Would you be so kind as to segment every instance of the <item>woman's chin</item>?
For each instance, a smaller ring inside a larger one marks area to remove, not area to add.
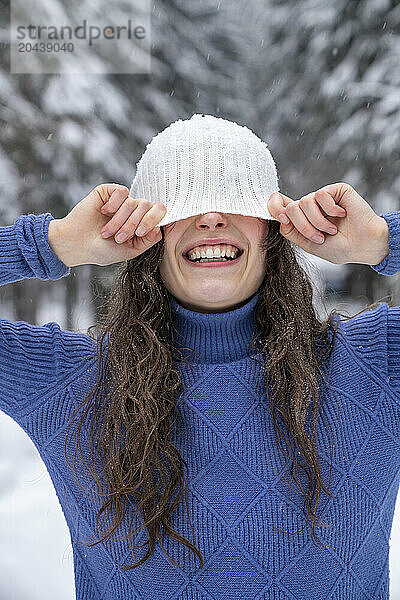
[[[199,312],[221,312],[224,310],[231,310],[229,307],[235,304],[234,298],[235,294],[233,289],[231,294],[226,288],[222,289],[219,294],[214,285],[208,292],[203,287],[197,295],[194,289],[191,292],[189,296],[186,292],[185,297],[180,298],[177,296],[178,301],[185,307],[191,310]],[[237,293],[237,287],[236,289],[236,295]]]

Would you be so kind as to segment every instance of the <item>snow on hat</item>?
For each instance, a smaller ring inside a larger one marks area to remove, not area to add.
[[[195,114],[189,119],[175,121],[162,131],[153,137],[136,165],[137,169],[130,190],[130,196],[136,198],[144,198],[153,203],[162,202],[168,211],[158,225],[163,226],[175,221],[210,212],[231,213],[276,220],[267,210],[267,201],[272,193],[279,191],[277,170],[272,156],[267,145],[249,129],[234,122],[210,115]]]

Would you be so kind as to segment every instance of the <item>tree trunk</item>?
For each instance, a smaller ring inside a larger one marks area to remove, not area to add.
[[[15,282],[14,281],[11,287],[12,291],[12,299],[15,317],[13,318],[17,321],[21,320],[35,325],[37,321],[37,311],[40,292],[41,281],[37,279],[28,279]]]
[[[90,276],[90,297],[93,313],[93,317],[97,324],[98,319],[105,314],[106,310],[106,296],[107,290],[106,286],[102,283],[101,277],[104,277],[104,267],[100,267],[97,265],[90,265],[91,269]]]
[[[70,275],[64,278],[63,279],[64,288],[65,294],[65,308],[66,312],[65,323],[66,323],[65,328],[70,331],[74,331],[74,325],[73,310],[76,305],[77,301],[78,286],[79,282],[78,279],[77,272],[72,269]]]

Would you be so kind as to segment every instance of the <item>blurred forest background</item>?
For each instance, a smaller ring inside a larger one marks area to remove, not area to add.
[[[136,164],[150,139],[174,120],[190,118],[194,112],[213,114],[244,124],[267,142],[277,164],[281,192],[296,199],[331,182],[348,181],[378,214],[400,209],[400,3],[396,0],[338,0],[334,3],[312,0],[159,0],[151,5],[151,74],[10,75],[9,48],[9,13],[4,5],[1,12],[0,95],[0,226],[12,224],[20,214],[51,212],[55,218],[62,218],[95,186],[103,182],[118,182],[130,187]],[[54,319],[66,329],[85,331],[100,312],[117,264],[107,267],[88,265],[73,268],[70,276],[57,281],[26,280],[1,287],[2,317],[40,325]],[[4,587],[14,563],[4,559],[2,538],[25,548],[29,535],[38,538],[25,527],[20,540],[16,539],[16,522],[25,514],[23,501],[14,521],[9,508],[11,497],[17,506],[19,488],[27,498],[23,475],[16,475],[14,469],[28,471],[28,457],[38,460],[33,448],[3,415],[0,426],[0,575],[0,598],[7,600],[14,598],[72,598],[72,566],[69,562],[65,578],[71,586],[60,593],[60,573],[51,561],[55,546],[41,550],[35,573],[54,573],[54,590],[30,587],[30,595],[17,594],[17,574],[10,589]],[[392,292],[395,305],[400,303],[400,277],[382,277],[365,265],[338,266],[311,258],[321,274],[320,288],[328,307],[348,308],[351,313]],[[65,546],[68,541],[56,499],[49,500],[51,483],[45,479],[45,493],[36,497],[46,505],[54,526],[48,530],[48,544],[61,537]],[[392,598],[400,598],[400,573],[398,567],[391,568]],[[115,1],[119,19],[129,19],[131,9],[129,3]],[[60,0],[43,0],[49,10],[59,8]],[[33,471],[47,477],[43,466],[36,462]],[[5,531],[4,519],[14,528]],[[40,535],[46,535],[46,524]]]

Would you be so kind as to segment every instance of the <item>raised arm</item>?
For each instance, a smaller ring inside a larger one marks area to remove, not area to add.
[[[0,228],[0,285],[28,278],[57,279],[69,275],[71,267],[86,264],[107,265],[131,259],[141,254],[162,239],[161,230],[157,225],[166,213],[166,207],[159,202],[152,203],[144,199],[131,199],[127,186],[106,182],[97,186],[62,219],[54,219],[50,213],[38,215],[31,214],[19,216],[13,225]],[[92,366],[97,360],[97,342],[86,335],[62,330],[56,322],[49,322],[42,326],[31,325],[22,321],[13,322],[0,318],[0,408],[18,422],[19,415],[35,408],[36,404],[44,403],[44,394],[50,394],[65,385],[65,379],[91,360]],[[124,232],[128,237],[125,242],[119,243],[112,237],[104,236],[106,228],[112,236]],[[139,236],[135,234],[138,225],[142,225],[147,231]]]
[[[400,307],[389,307],[387,310],[387,356],[388,381],[389,385],[395,390],[400,392]],[[383,216],[388,223],[389,231],[389,253],[380,264],[372,267],[379,273],[383,275],[394,275],[400,273],[400,211],[384,214]]]
[[[352,345],[355,352],[361,356],[370,364],[374,366],[376,371],[396,393],[400,391],[400,306],[389,307],[387,303],[383,303],[376,309],[363,313],[344,323],[344,329],[348,340]],[[400,210],[380,215],[386,220],[389,230],[389,252],[379,264],[371,266],[375,271],[383,275],[397,275],[400,271]]]
[[[42,326],[32,325],[22,321],[13,322],[5,319],[0,319],[0,409],[19,423],[20,414],[35,410],[38,404],[43,403],[46,395],[54,393],[63,383],[66,377],[80,366],[93,352],[96,343],[87,335],[63,330],[56,322],[49,322]],[[13,225],[0,227],[0,285],[6,284],[28,278],[50,279],[55,280],[70,274],[70,268],[65,265],[52,250],[48,238],[48,225],[53,218],[50,213],[37,215],[31,214],[19,216]]]
[[[385,325],[387,329],[387,376],[389,385],[394,389],[400,392],[400,306],[391,306],[386,309],[386,314]],[[389,254],[379,264],[371,267],[382,275],[395,275],[400,273],[400,211],[383,214],[382,216],[389,226]]]

